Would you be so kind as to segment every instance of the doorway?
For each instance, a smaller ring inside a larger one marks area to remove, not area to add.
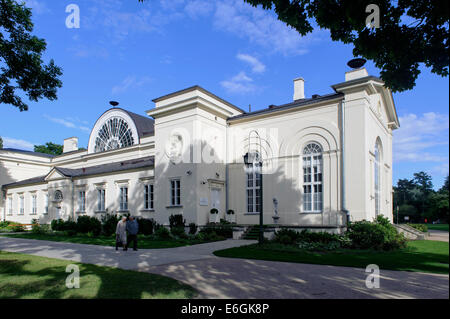
[[[220,214],[221,204],[221,189],[216,188],[212,188],[211,191],[211,208],[214,208],[218,210]]]

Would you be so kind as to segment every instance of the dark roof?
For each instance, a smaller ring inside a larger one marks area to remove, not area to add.
[[[154,167],[154,156],[142,158],[131,160],[100,165],[77,169],[72,169],[60,167],[55,167],[53,168],[66,177],[80,177],[101,174],[111,173],[146,167]],[[3,185],[3,189],[4,188],[19,186],[37,183],[43,183],[48,174],[47,175]]]
[[[29,151],[17,149],[11,148],[3,148],[5,149],[0,149],[0,151],[8,151],[12,152],[28,154],[30,155],[43,157],[52,158],[56,156],[54,155],[44,153]]]
[[[207,90],[198,85],[196,85],[185,89],[174,92],[152,100],[155,103],[165,99],[180,95],[186,93],[196,90],[198,90],[204,93],[209,96],[218,100],[232,108],[243,113],[247,113],[244,110],[236,106],[221,98]]]
[[[321,102],[338,98],[343,98],[344,94],[340,93],[332,93],[334,94],[329,94],[321,96],[316,96],[315,98],[301,99],[290,103],[277,106],[272,105],[268,108],[256,111],[249,113],[243,114],[228,118],[228,121],[255,116],[262,114],[276,112],[281,110],[285,110],[295,108],[299,108],[307,106]]]
[[[333,89],[337,91],[338,89],[355,84],[364,83],[370,80],[371,80],[381,83],[379,84],[384,84],[384,81],[378,77],[373,76],[369,75],[361,78],[357,78],[352,80],[343,82],[333,85],[332,86]]]
[[[154,120],[148,117],[142,116],[132,112],[126,110],[122,110],[124,111],[132,118],[136,126],[138,133],[139,137],[142,137],[150,135],[154,135]]]

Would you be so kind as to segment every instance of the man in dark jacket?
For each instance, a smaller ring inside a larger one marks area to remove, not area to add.
[[[126,229],[128,233],[128,237],[127,246],[130,246],[131,241],[133,241],[133,250],[136,251],[137,251],[137,236],[139,228],[139,226],[137,220],[133,219],[135,218],[131,216],[130,215],[129,220],[126,224]]]

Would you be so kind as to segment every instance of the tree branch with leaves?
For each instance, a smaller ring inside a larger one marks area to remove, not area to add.
[[[31,34],[34,26],[31,20],[32,11],[23,4],[20,4],[14,0],[0,0],[0,103],[13,105],[21,111],[28,111],[28,106],[22,99],[21,95],[25,94],[30,101],[37,101],[44,98],[51,100],[57,100],[57,89],[63,86],[59,78],[62,74],[61,68],[55,65],[53,59],[46,65],[41,58],[46,49],[46,44],[45,40]]]

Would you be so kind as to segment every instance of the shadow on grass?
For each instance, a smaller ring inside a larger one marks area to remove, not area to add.
[[[395,251],[342,250],[326,252],[312,252],[293,247],[287,247],[283,250],[280,245],[266,244],[262,246],[255,245],[233,248],[214,252],[215,255],[220,257],[254,259],[287,262],[342,266],[364,268],[371,264],[376,264],[382,269],[390,270],[413,271],[447,274],[449,273],[449,243],[428,241],[410,242],[407,248]]]
[[[41,257],[10,253],[0,252],[0,298],[16,299],[21,298],[58,299],[66,298],[83,299],[97,298],[106,299],[175,298],[191,298],[197,294],[194,289],[173,279],[158,275],[85,264],[73,263],[79,266],[80,272],[80,289],[67,289],[66,284],[66,279],[69,274],[65,272],[67,265],[72,264],[72,262]]]

